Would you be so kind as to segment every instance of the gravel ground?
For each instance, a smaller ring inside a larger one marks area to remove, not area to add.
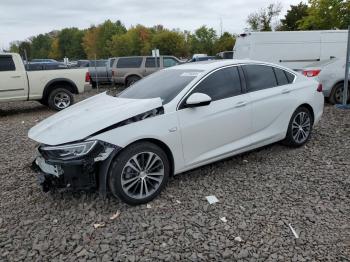
[[[36,183],[36,175],[28,168],[35,154],[35,143],[27,138],[28,129],[54,112],[35,102],[0,103],[0,136],[1,140],[0,169],[0,261],[78,261],[159,261],[206,261],[210,260],[245,261],[350,261],[350,157],[350,112],[341,111],[327,105],[322,121],[314,130],[313,137],[306,146],[296,149],[290,149],[278,144],[273,145],[173,177],[161,195],[148,205],[130,207],[115,199],[103,199],[94,194],[70,194],[54,195],[42,192]],[[209,195],[214,195],[220,200],[211,206],[204,197]],[[295,238],[288,224],[292,225],[299,235],[299,239]],[[93,91],[77,98],[82,99],[93,94]],[[109,218],[118,211],[120,215],[113,220]],[[96,223],[105,224],[99,228],[93,228]]]

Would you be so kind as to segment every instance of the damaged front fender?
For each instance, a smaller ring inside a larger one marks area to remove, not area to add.
[[[94,191],[98,190],[101,194],[105,196],[107,192],[107,187],[108,169],[111,162],[114,157],[122,148],[103,142],[98,141],[102,149],[94,154],[89,154],[82,158],[66,160],[58,159],[49,159],[46,154],[39,155],[33,163],[32,167],[38,174],[38,179],[39,183],[42,187],[44,192],[60,189],[61,190],[72,190],[77,191],[81,190],[88,191]]]

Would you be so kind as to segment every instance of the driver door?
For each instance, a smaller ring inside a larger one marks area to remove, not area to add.
[[[184,155],[186,166],[193,166],[225,155],[242,148],[250,144],[249,136],[252,129],[252,114],[249,94],[243,94],[238,69],[236,66],[230,67],[222,68],[210,74],[195,87],[184,99],[179,108],[178,115],[180,126]],[[191,108],[186,108],[185,103],[186,99],[193,93],[204,93],[211,97],[212,101],[209,105]]]

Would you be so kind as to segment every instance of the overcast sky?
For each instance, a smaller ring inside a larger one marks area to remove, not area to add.
[[[94,1],[82,0],[0,0],[0,48],[7,48],[10,42],[16,40],[24,40],[31,36],[67,27],[71,27],[86,28],[93,24],[98,24],[108,19],[114,21],[120,19],[128,28],[132,25],[141,24],[148,26],[152,26],[156,24],[161,24],[170,29],[177,28],[181,29],[194,30],[202,25],[206,25],[212,27],[220,33],[220,18],[222,19],[223,25],[223,30],[233,33],[240,33],[247,27],[246,20],[248,14],[266,6],[273,1],[269,0],[149,0],[98,0]],[[290,5],[299,3],[301,0],[285,0],[281,2],[284,8],[282,14],[284,14]]]

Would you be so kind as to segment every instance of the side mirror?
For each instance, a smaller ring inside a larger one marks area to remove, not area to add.
[[[193,93],[187,98],[186,103],[186,107],[190,108],[192,107],[196,107],[205,106],[210,104],[212,100],[211,97],[203,93]]]

